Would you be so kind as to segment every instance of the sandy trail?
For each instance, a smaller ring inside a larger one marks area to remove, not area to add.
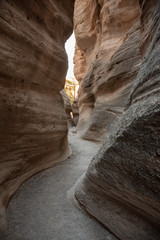
[[[85,171],[92,157],[93,157],[100,147],[97,143],[83,140],[78,138],[71,130],[69,136],[69,141],[71,145],[73,153],[67,160],[34,176],[22,185],[10,202],[8,210],[8,227],[5,232],[0,234],[0,240],[114,240],[116,239],[99,224],[91,219],[78,209],[73,206],[67,198],[67,192],[74,184],[77,180]]]

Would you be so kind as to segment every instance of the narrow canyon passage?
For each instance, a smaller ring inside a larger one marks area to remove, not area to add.
[[[61,239],[70,240],[113,240],[117,239],[99,224],[91,219],[78,209],[74,207],[67,198],[67,191],[73,186],[76,181],[85,171],[91,159],[95,154],[99,148],[100,145],[96,143],[80,139],[70,130],[69,137],[69,141],[71,145],[73,153],[67,160],[53,167],[34,176],[22,185],[21,187],[13,197],[10,202],[8,210],[8,227],[4,234],[0,233],[0,239],[3,240],[48,240],[63,240]]]
[[[116,237],[121,240],[160,240],[160,62],[160,0],[66,0],[29,0],[25,1],[13,0],[0,0],[0,7],[0,148],[0,240],[64,240],[68,239],[79,240],[112,240]],[[68,49],[75,47],[72,75],[68,76],[69,63],[65,47],[73,31],[75,38]],[[78,210],[72,203],[73,198],[78,200]],[[93,219],[82,213],[80,208],[84,209]],[[104,144],[98,152],[100,146],[96,141]],[[79,86],[78,95],[75,91]]]

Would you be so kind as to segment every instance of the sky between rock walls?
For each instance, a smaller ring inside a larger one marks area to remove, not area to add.
[[[68,56],[68,62],[69,66],[67,74],[67,79],[70,78],[75,78],[73,70],[74,68],[73,60],[74,56],[75,42],[75,37],[74,33],[73,33],[70,38],[69,38],[65,44],[65,48]]]

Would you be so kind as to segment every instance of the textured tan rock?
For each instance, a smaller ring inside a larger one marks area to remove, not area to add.
[[[92,160],[85,176],[76,186],[75,196],[81,206],[91,215],[104,225],[120,239],[135,240],[160,240],[160,163],[159,165],[160,156],[160,84],[159,80],[160,76],[160,44],[159,40],[160,36],[160,1],[152,0],[140,1],[141,11],[141,22],[140,27],[141,31],[140,38],[140,47],[142,60],[142,64],[128,99],[126,108],[121,118],[115,121],[105,142],[101,149]]]
[[[67,119],[67,123],[68,127],[69,128],[74,126],[73,118],[71,118],[71,113],[73,112],[71,103],[69,98],[65,90],[64,89],[60,92],[63,98],[64,102],[65,110]]]
[[[139,35],[138,24],[130,31],[129,30],[139,18],[139,6],[138,1],[129,0],[129,1],[120,0],[116,1],[103,1],[93,0],[82,1],[77,0],[75,3],[74,24],[74,28],[77,44],[79,49],[76,50],[75,59],[77,59],[75,66],[75,71],[76,77],[80,83],[79,98],[79,104],[80,116],[77,128],[80,135],[85,138],[100,141],[105,138],[105,133],[109,131],[109,127],[113,120],[120,116],[126,103],[126,98],[128,95],[140,65],[139,40],[138,33]],[[79,73],[83,68],[85,75]]]
[[[63,101],[59,92],[63,89],[64,85],[67,68],[67,58],[64,46],[65,42],[72,32],[72,24],[73,0],[65,1],[54,0],[48,1],[43,0],[39,1],[26,1],[10,0],[12,1],[0,0],[0,47],[1,51],[0,58],[0,111],[1,115],[0,120],[0,229],[6,226],[5,209],[11,196],[24,181],[35,173],[53,165],[58,162],[63,160],[68,156],[70,152],[67,139],[67,125]]]
[[[84,51],[79,49],[77,45],[75,47],[74,63],[74,65],[77,67],[74,67],[74,74],[79,83],[80,85],[85,75],[86,71],[86,65]]]

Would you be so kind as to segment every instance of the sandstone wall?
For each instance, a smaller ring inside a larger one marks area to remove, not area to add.
[[[37,172],[65,159],[70,153],[67,138],[67,125],[63,101],[59,92],[63,89],[64,85],[67,68],[67,58],[64,46],[65,42],[72,32],[73,4],[72,0],[65,1],[59,0],[43,0],[35,1],[29,0],[25,1],[13,0],[0,0],[0,47],[1,51],[0,58],[0,152],[0,229],[4,228],[6,224],[5,211],[9,200],[12,195],[25,180]]]
[[[144,0],[140,2],[141,11],[140,32],[140,48],[142,64],[130,94],[127,100],[126,108],[121,118],[115,121],[113,126],[103,146],[91,162],[84,178],[80,180],[76,187],[75,194],[76,199],[86,212],[90,214],[104,225],[120,239],[135,240],[156,240],[160,239],[160,133],[160,60],[160,1],[152,0]]]
[[[77,130],[82,137],[99,141],[103,140],[110,127],[110,124],[122,114],[126,103],[126,99],[130,91],[140,65],[139,38],[139,27],[137,22],[139,18],[139,12],[140,12],[138,0],[120,0],[116,1],[112,0],[108,1],[104,0],[90,0],[84,1],[76,0],[75,4],[74,21],[74,28],[77,44],[75,55],[75,75],[80,83],[79,98],[79,106],[80,116]]]
[[[61,92],[60,92],[63,98],[64,104],[66,115],[68,128],[72,127],[74,126],[74,122],[72,117],[71,119],[71,113],[73,113],[73,111],[71,103],[69,98],[64,88]]]

